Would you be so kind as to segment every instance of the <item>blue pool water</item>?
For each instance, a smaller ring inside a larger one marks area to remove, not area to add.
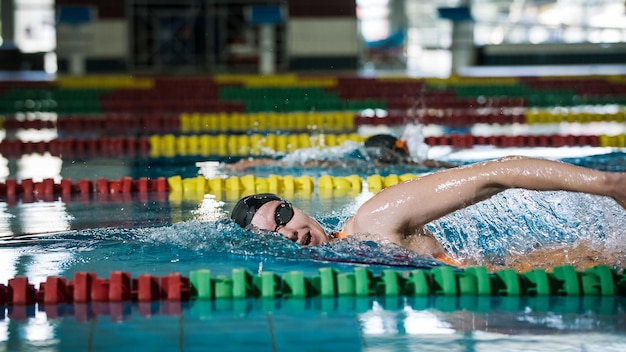
[[[0,306],[0,351],[121,351],[138,349],[158,351],[202,351],[210,349],[225,351],[327,351],[340,350],[401,351],[409,350],[456,351],[508,350],[515,351],[623,351],[626,347],[624,300],[616,297],[486,298],[468,297],[394,298],[344,298],[290,300],[195,301],[180,303],[101,303],[43,306]],[[398,270],[441,265],[437,262],[389,245],[354,239],[341,240],[320,248],[303,248],[271,234],[261,236],[247,233],[225,218],[238,197],[211,194],[199,199],[176,199],[165,193],[121,196],[100,195],[84,198],[6,201],[0,204],[0,284],[16,276],[27,276],[35,285],[54,275],[70,278],[77,272],[94,272],[101,278],[118,269],[134,276],[146,273],[161,276],[175,271],[186,275],[192,270],[209,268],[214,275],[229,275],[234,268],[281,273],[297,270],[313,276],[322,266],[347,271],[365,264],[375,272],[391,267]],[[511,190],[484,202],[431,223],[429,228],[457,258],[470,259],[479,263],[502,262],[507,256],[523,254],[539,247],[572,246],[582,240],[592,249],[606,252],[612,265],[623,267],[625,212],[610,199],[562,192],[541,193]],[[58,173],[63,178],[99,177],[114,178],[182,175],[187,178],[198,174],[200,168],[186,159],[158,160],[95,159],[62,163]],[[328,230],[336,230],[360,203],[372,195],[366,191],[327,198],[315,195],[293,199],[296,205],[316,217]],[[626,171],[626,153],[618,150],[572,149],[551,158],[609,171]],[[491,149],[475,151],[471,154],[450,153],[440,159],[459,165],[519,151]],[[364,176],[374,173],[385,174],[429,171],[408,166],[372,167],[361,163],[348,171]],[[254,170],[257,175],[274,173],[293,174],[298,164],[264,167]],[[344,166],[306,170],[311,176],[347,174]],[[25,162],[11,172],[27,174],[29,166]]]

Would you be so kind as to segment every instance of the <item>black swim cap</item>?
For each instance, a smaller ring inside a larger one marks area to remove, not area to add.
[[[378,134],[367,138],[364,142],[364,146],[367,148],[380,148],[394,151],[403,155],[407,155],[408,151],[403,141],[391,135],[387,134]]]
[[[232,210],[230,218],[243,228],[246,228],[251,222],[251,221],[258,209],[268,202],[276,200],[280,201],[284,199],[272,193],[261,193],[258,194],[247,196],[239,200]]]

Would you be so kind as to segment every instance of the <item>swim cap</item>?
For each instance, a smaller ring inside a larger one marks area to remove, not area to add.
[[[405,155],[408,154],[408,149],[404,141],[395,137],[391,135],[385,134],[379,134],[367,138],[364,142],[364,146],[370,148],[379,148],[388,149]]]
[[[268,202],[277,200],[280,201],[284,199],[272,193],[262,193],[258,194],[247,196],[239,200],[232,210],[230,218],[243,228],[246,228],[251,222],[258,209]]]
[[[367,153],[370,158],[382,163],[397,164],[407,162],[408,155],[409,155],[407,147],[403,140],[397,138],[391,135],[385,134],[378,134],[380,135],[375,135],[368,138],[364,141],[364,146]]]

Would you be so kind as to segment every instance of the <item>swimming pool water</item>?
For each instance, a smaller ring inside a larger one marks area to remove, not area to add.
[[[366,299],[336,300],[325,302],[318,300],[278,304],[260,301],[210,302],[197,301],[177,307],[168,307],[155,303],[142,306],[132,304],[97,307],[90,306],[58,307],[54,310],[36,311],[27,319],[6,319],[2,321],[8,336],[2,345],[5,350],[65,351],[72,350],[114,351],[137,349],[156,351],[202,351],[209,350],[232,351],[318,351],[322,350],[413,351],[423,350],[432,351],[587,351],[591,350],[620,351],[624,347],[623,313],[605,313],[570,309],[581,305],[578,299],[560,298],[550,306],[551,312],[541,311],[541,302],[510,302],[504,299],[496,303],[490,298],[478,302],[479,309],[456,309],[454,304],[413,300],[394,302]],[[62,318],[49,318],[55,314],[68,314]],[[105,312],[98,315],[84,313],[90,311]]]
[[[591,350],[618,351],[626,349],[624,299],[616,297],[582,297],[509,298],[505,297],[343,298],[282,300],[248,300],[134,303],[98,303],[44,306],[0,306],[0,350],[50,351],[109,350],[197,351],[210,349],[224,351],[324,351],[343,350],[394,351],[430,350],[435,351],[584,351]],[[174,271],[187,275],[192,270],[209,268],[212,273],[227,275],[235,268],[282,273],[297,270],[311,276],[324,266],[344,271],[364,264],[376,272],[386,268],[407,269],[440,264],[388,245],[350,239],[320,248],[303,248],[273,235],[259,236],[244,232],[224,218],[238,197],[211,194],[199,199],[179,199],[168,194],[99,195],[61,199],[4,201],[0,223],[0,284],[16,276],[26,276],[36,285],[48,276],[72,277],[77,272],[92,272],[106,278],[113,269],[138,274],[166,275]],[[431,225],[433,229],[457,255],[477,254],[492,259],[507,254],[508,247],[541,244],[572,243],[581,237],[591,242],[618,245],[626,225],[618,207],[608,201],[576,195],[555,193],[544,197],[530,192],[512,191],[490,201]],[[197,173],[198,167],[190,168],[187,160],[172,161],[154,160],[133,161],[105,159],[73,162],[62,167],[59,175],[75,179],[88,169],[93,177],[148,176],[152,168],[169,170],[172,174]],[[355,207],[370,196],[366,191],[357,195],[350,194],[329,198],[314,196],[294,199],[296,205],[318,218],[329,230],[340,225]],[[556,157],[582,166],[626,171],[626,153],[604,151],[596,155]],[[447,160],[461,164],[472,161],[450,155]],[[290,172],[289,168],[269,168],[266,173]],[[314,175],[345,170],[310,170]],[[501,223],[488,221],[495,214],[504,219]],[[623,254],[623,247],[614,247],[615,252]],[[408,171],[392,169],[385,172]]]

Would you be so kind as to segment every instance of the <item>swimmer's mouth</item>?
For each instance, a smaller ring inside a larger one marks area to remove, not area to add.
[[[307,233],[301,245],[305,246],[309,246],[311,242],[312,238],[311,234],[309,233]]]

